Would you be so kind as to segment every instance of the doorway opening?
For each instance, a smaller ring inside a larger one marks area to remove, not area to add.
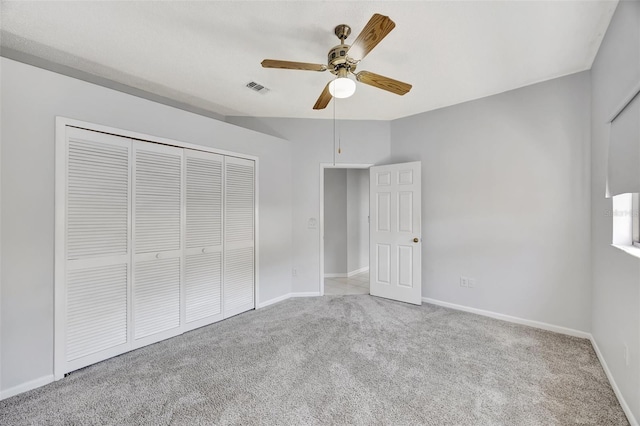
[[[321,164],[320,175],[321,188],[320,219],[320,295],[338,295],[369,294],[369,170],[370,164]]]

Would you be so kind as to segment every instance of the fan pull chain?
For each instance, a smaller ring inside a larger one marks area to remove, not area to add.
[[[336,163],[336,127],[335,108],[336,100],[334,97],[333,102],[333,152],[333,164],[335,167]]]
[[[335,157],[335,134],[336,130],[335,129],[336,125],[336,121],[335,112],[337,102],[337,98],[334,98],[334,159]],[[337,153],[340,154],[341,154],[341,136],[342,135],[338,134],[338,146]],[[339,134],[339,129],[338,132]],[[334,162],[335,164],[335,159]]]

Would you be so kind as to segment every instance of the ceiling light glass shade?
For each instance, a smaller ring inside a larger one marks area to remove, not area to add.
[[[329,91],[333,97],[338,98],[347,98],[351,96],[355,93],[356,87],[356,83],[352,80],[347,77],[339,77],[330,82],[329,87]]]

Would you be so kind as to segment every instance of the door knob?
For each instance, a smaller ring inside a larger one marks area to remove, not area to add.
[[[415,243],[418,243],[419,241],[419,240],[417,237],[413,239],[414,244]]]

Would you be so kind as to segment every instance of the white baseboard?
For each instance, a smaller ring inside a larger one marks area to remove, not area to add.
[[[271,305],[288,299],[291,298],[291,293],[288,293],[283,295],[269,300],[264,302],[259,303],[256,305],[256,309],[258,309],[266,307]]]
[[[359,269],[349,272],[348,271],[347,277],[351,277],[358,274],[369,271],[369,266],[366,266]]]
[[[541,329],[581,338],[590,339],[591,335],[590,333],[578,330],[541,322],[507,315],[503,314],[455,304],[428,298],[421,298],[424,302],[457,310],[468,312],[509,322],[528,326]]]
[[[2,391],[0,394],[0,400],[6,399],[11,397],[34,389],[48,384],[54,381],[54,374],[35,379],[30,381],[13,387]]]
[[[639,426],[638,422],[631,411],[626,401],[622,395],[608,366],[593,336],[590,336],[590,340],[596,354],[610,383],[619,402],[631,426]]]
[[[290,293],[290,297],[294,298],[305,297],[315,297],[320,296],[320,292],[316,292],[306,292]]]
[[[260,309],[285,300],[292,298],[309,297],[313,297],[320,296],[320,292],[299,292],[295,293],[289,293],[269,300],[264,302],[262,302],[256,305],[256,309]]]
[[[324,278],[346,278],[351,277],[358,274],[369,271],[369,266],[366,266],[346,273],[326,273],[324,274]]]
[[[324,276],[326,278],[344,278],[348,277],[348,274],[346,273],[325,273]]]

